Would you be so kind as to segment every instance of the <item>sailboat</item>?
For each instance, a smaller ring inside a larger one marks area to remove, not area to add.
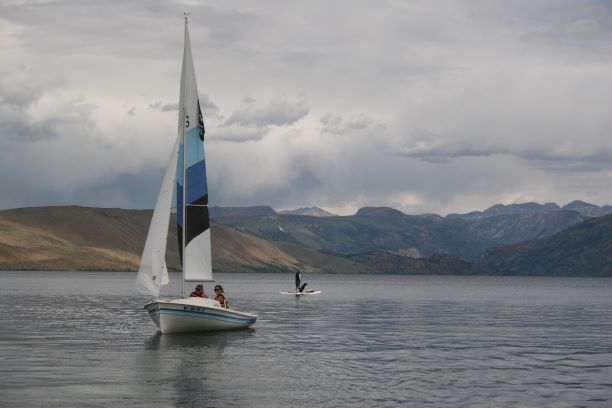
[[[256,315],[223,307],[214,299],[185,296],[185,282],[214,282],[212,268],[210,225],[208,207],[208,194],[204,150],[204,123],[199,101],[189,36],[187,15],[185,15],[184,44],[180,91],[178,133],[156,203],[137,275],[136,287],[139,292],[153,296],[155,300],[143,306],[163,334],[248,328],[256,322]],[[165,260],[166,244],[172,204],[173,191],[176,191],[177,228],[183,280],[180,299],[159,299],[161,287],[169,283],[169,276]]]

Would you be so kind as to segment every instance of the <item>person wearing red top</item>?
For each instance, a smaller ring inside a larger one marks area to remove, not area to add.
[[[229,308],[229,305],[226,298],[225,297],[223,289],[221,285],[216,285],[214,289],[216,295],[215,298],[221,305],[221,306],[225,308]]]
[[[198,297],[207,298],[207,295],[203,292],[203,288],[202,284],[198,284],[193,292],[191,292],[190,297]]]

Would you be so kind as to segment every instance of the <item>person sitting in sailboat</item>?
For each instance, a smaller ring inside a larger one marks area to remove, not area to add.
[[[202,284],[197,284],[194,291],[192,293],[191,291],[190,297],[197,297],[208,298],[208,296],[204,293]]]
[[[214,289],[216,295],[214,299],[220,303],[222,307],[229,308],[229,305],[227,300],[225,297],[223,289],[221,285],[216,285]]]

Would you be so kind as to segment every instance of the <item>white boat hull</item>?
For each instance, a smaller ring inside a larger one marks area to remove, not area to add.
[[[255,323],[257,316],[255,315],[221,307],[217,301],[205,298],[189,297],[190,298],[167,300],[157,300],[144,306],[150,317],[156,324],[163,334],[230,330],[247,328]]]

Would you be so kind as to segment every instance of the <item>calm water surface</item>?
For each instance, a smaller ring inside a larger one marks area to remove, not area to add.
[[[310,288],[324,290],[322,295],[297,298],[276,292],[291,289],[293,274],[216,274],[235,309],[259,313],[259,319],[252,330],[204,335],[160,335],[142,307],[148,299],[133,292],[134,273],[0,272],[0,406],[99,406],[324,407],[364,406],[371,407],[437,406],[612,407],[612,279],[480,277],[305,275]],[[168,294],[177,292],[178,283],[167,289]]]

